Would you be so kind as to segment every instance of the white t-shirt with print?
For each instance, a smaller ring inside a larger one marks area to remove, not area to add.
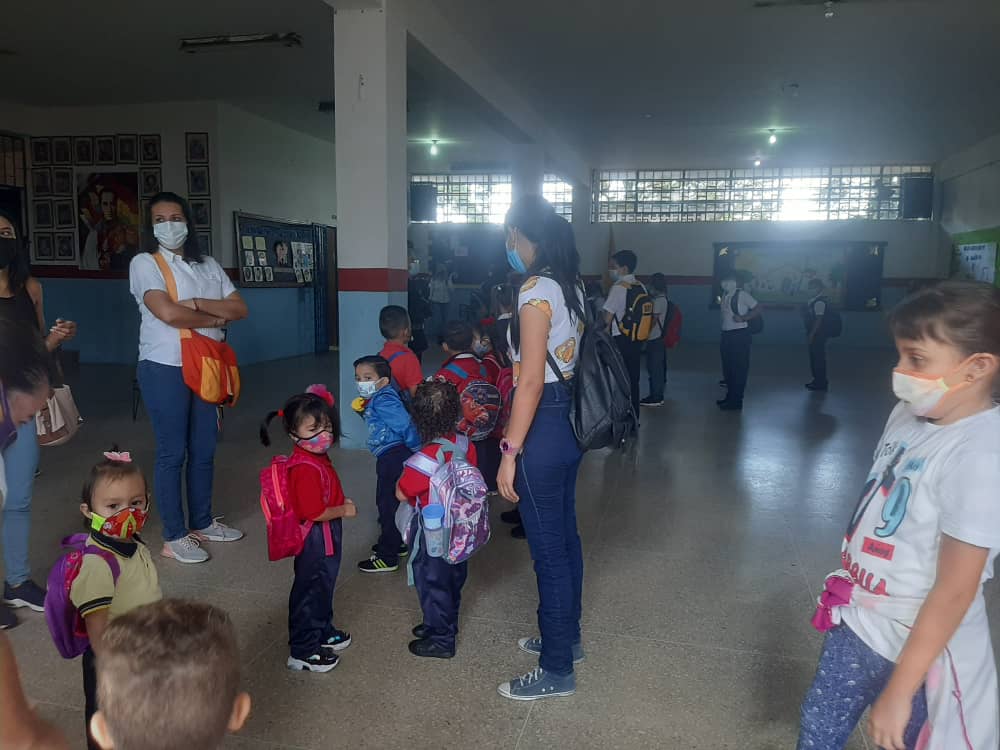
[[[738,289],[733,292],[725,294],[721,302],[721,326],[723,331],[728,331],[744,329],[748,327],[748,322],[736,322],[734,315],[732,302],[734,295],[738,295],[737,302],[737,309],[742,318],[758,305],[757,300],[748,292],[742,289]]]
[[[995,559],[1000,546],[1000,407],[989,410],[947,426],[936,425],[914,416],[902,402],[892,413],[875,453],[874,463],[846,533],[842,548],[842,564],[857,585],[876,596],[894,598],[924,601],[935,584],[942,533],[971,545],[991,550],[980,581],[991,579]],[[994,664],[984,599],[981,589],[948,646],[963,695],[965,718],[975,747],[998,747],[998,702]],[[843,620],[872,650],[896,662],[910,632],[906,625],[865,607],[852,606],[841,609]]]
[[[146,292],[153,290],[167,292],[166,283],[153,255],[144,252],[136,255],[131,261],[129,275],[131,293],[137,302],[141,316],[139,339],[139,361],[147,360],[166,365],[178,367],[182,365],[179,329],[172,327],[158,318],[146,305],[144,299]],[[205,256],[201,262],[189,263],[176,253],[160,250],[174,275],[179,300],[197,298],[215,300],[227,299],[236,290],[231,280],[217,261],[210,256]],[[218,328],[195,329],[203,335],[218,341],[222,340],[223,332]]]
[[[584,321],[576,318],[566,306],[562,289],[556,281],[548,277],[534,276],[527,279],[521,287],[517,305],[518,310],[528,305],[538,308],[549,318],[550,324],[547,347],[565,377],[572,377],[579,355],[579,345],[584,329]],[[520,363],[520,351],[515,351],[512,342],[510,347],[515,384],[519,375]],[[545,369],[545,383],[558,382],[558,376],[548,363]],[[584,301],[583,290],[578,290],[577,294],[582,308]],[[511,342],[511,332],[508,328],[508,341]]]

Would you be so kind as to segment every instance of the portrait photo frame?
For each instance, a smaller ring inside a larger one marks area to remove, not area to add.
[[[32,211],[33,227],[37,230],[48,230],[54,228],[53,204],[51,200],[35,200],[32,204]]]
[[[76,250],[76,235],[72,232],[57,232],[55,235],[55,260],[61,262],[72,264],[77,263]]]
[[[84,166],[92,166],[94,162],[94,139],[88,136],[86,137],[74,137],[73,142],[73,148],[74,164]]]
[[[208,166],[188,166],[187,170],[188,180],[188,193],[189,197],[206,197],[211,195],[211,187],[209,170]]]
[[[139,145],[140,163],[144,165],[157,165],[162,163],[161,138],[160,134],[141,134],[139,137]]]
[[[187,132],[185,135],[185,147],[186,162],[189,164],[209,164],[209,141],[207,132]]]
[[[43,168],[32,168],[31,173],[32,197],[38,197],[48,196],[52,194],[52,171],[48,166]]]
[[[73,196],[75,191],[74,176],[74,172],[72,168],[67,168],[57,167],[52,169],[52,183],[51,181],[52,194],[58,196]]]
[[[40,262],[51,262],[55,260],[55,253],[54,238],[52,234],[47,232],[39,233],[36,232],[32,239],[32,251],[33,261]]]
[[[117,163],[122,164],[138,164],[138,136],[134,134],[117,134],[116,141],[117,148],[116,152],[117,156]]]
[[[149,198],[162,191],[162,169],[159,167],[144,167],[139,169],[139,182],[141,190],[141,196],[144,198]]]
[[[205,255],[212,256],[213,254],[212,239],[212,235],[210,231],[197,231],[197,238],[201,252]]]
[[[73,197],[65,198],[53,200],[54,222],[57,229],[64,229],[75,230],[76,226],[76,218]]]
[[[207,199],[192,199],[189,202],[194,222],[195,229],[207,230],[212,228],[212,217],[211,200]]]
[[[73,163],[72,139],[68,136],[57,136],[51,138],[52,144],[52,165],[71,166]]]
[[[51,139],[47,137],[31,138],[31,153],[33,166],[47,166],[51,164]]]
[[[95,164],[103,166],[112,166],[117,163],[116,156],[116,139],[114,135],[95,136]]]

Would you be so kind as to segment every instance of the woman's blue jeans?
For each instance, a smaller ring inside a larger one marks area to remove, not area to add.
[[[189,389],[183,379],[182,368],[143,360],[138,363],[137,375],[145,404],[153,426],[156,445],[156,457],[154,479],[155,501],[162,519],[164,541],[173,541],[187,536],[190,530],[207,529],[213,522],[211,505],[218,426],[216,407],[202,400]],[[188,505],[188,523],[186,523],[182,499],[181,476],[185,461]]]
[[[2,452],[8,488],[2,516],[2,548],[6,581],[13,587],[21,585],[30,578],[29,554],[30,518],[33,485],[39,460],[39,450],[35,421],[32,420],[18,429],[16,440]]]
[[[547,672],[560,676],[571,674],[573,670],[572,646],[580,642],[580,630],[583,566],[582,546],[577,527],[575,504],[575,487],[582,454],[572,430],[568,415],[573,391],[560,383],[546,384],[517,466],[515,488],[520,498],[519,509],[534,563],[539,593],[538,617],[542,646],[539,664]]]

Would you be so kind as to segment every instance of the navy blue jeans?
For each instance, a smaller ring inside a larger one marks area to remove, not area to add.
[[[189,530],[203,530],[212,524],[212,491],[218,428],[216,407],[200,399],[184,383],[181,367],[174,367],[145,360],[138,363],[137,375],[143,398],[153,426],[156,445],[156,457],[154,477],[155,501],[163,521],[164,541],[173,541],[188,535]],[[182,500],[181,476],[186,461],[188,520],[186,524]]]
[[[720,348],[723,370],[723,376],[728,388],[726,400],[732,403],[742,405],[748,379],[752,341],[752,335],[748,328],[729,331],[723,331],[721,337]]]
[[[647,366],[649,386],[649,398],[653,401],[658,402],[663,400],[666,377],[667,360],[666,360],[667,350],[660,337],[647,342],[646,349]]]
[[[423,615],[423,622],[429,633],[429,639],[437,645],[451,651],[455,651],[462,589],[468,575],[468,561],[452,565],[447,563],[444,558],[429,557],[426,552],[426,544],[422,538],[415,545],[417,549],[412,560],[412,573]],[[414,517],[412,523],[412,534],[422,534],[418,518]]]
[[[844,624],[828,631],[814,681],[801,707],[801,722],[797,750],[841,750],[846,744],[862,715],[878,698],[892,674],[895,664],[875,652]],[[913,699],[911,719],[903,735],[906,748],[913,748],[928,714],[925,690],[922,686]]]
[[[377,544],[377,555],[389,565],[398,564],[399,549],[402,544],[402,538],[396,526],[395,515],[399,502],[396,497],[396,485],[402,473],[405,461],[413,454],[406,445],[401,444],[390,448],[376,459],[376,470],[377,474],[376,497],[380,534]]]
[[[322,524],[314,524],[307,537],[303,549],[294,561],[295,578],[289,598],[289,644],[291,657],[304,660],[319,652],[320,648],[333,634],[333,598],[342,555],[342,519],[336,519],[329,522],[335,549],[335,555],[327,556]]]
[[[517,465],[515,488],[520,498],[519,509],[534,563],[539,593],[538,618],[543,647],[539,662],[543,670],[562,677],[573,672],[572,648],[581,638],[580,630],[583,566],[582,546],[578,532],[575,507],[575,487],[582,454],[572,430],[568,415],[573,391],[560,383],[546,384]]]

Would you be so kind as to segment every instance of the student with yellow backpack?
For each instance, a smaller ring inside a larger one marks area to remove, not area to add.
[[[633,251],[623,250],[612,255],[609,264],[610,273],[615,282],[609,292],[603,308],[605,321],[622,356],[629,375],[633,407],[637,418],[640,410],[639,387],[642,348],[644,344],[650,337],[654,327],[653,300],[646,288],[635,276],[637,257]]]

